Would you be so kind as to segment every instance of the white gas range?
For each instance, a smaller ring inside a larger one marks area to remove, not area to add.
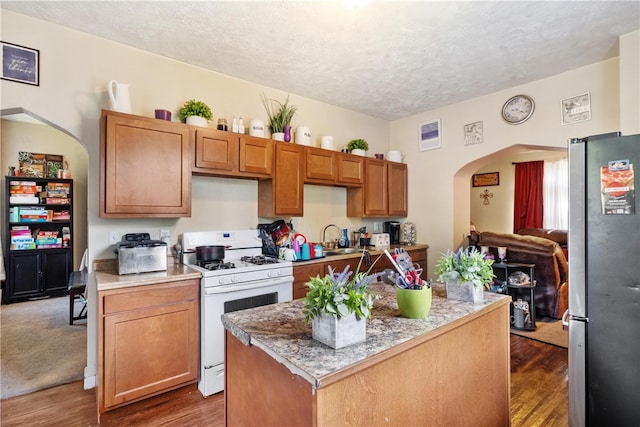
[[[290,301],[292,297],[293,271],[291,262],[265,257],[262,253],[262,241],[257,230],[229,230],[231,231],[183,232],[182,246],[184,251],[183,262],[202,273],[201,300],[201,373],[198,388],[205,397],[224,390],[224,330],[221,320],[221,314],[269,304]],[[196,247],[209,245],[226,246],[224,260],[217,260],[213,262],[198,262],[195,251]]]

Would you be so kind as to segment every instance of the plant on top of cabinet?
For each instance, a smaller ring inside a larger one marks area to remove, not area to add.
[[[284,103],[278,101],[273,99],[267,99],[263,93],[262,97],[262,101],[269,118],[269,123],[268,125],[272,134],[285,133],[288,127],[290,129],[292,119],[297,110],[297,106],[293,105],[289,105],[289,94]],[[284,140],[284,134],[281,140]]]
[[[179,111],[179,117],[181,121],[189,124],[206,127],[208,120],[212,120],[212,112],[209,106],[203,102],[192,99],[187,101]]]
[[[362,155],[364,155],[366,151],[367,151],[369,147],[367,141],[363,139],[353,139],[348,142],[347,147],[348,151],[353,154]],[[362,150],[360,151],[355,151],[357,150]]]

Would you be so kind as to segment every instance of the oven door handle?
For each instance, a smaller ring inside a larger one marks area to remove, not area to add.
[[[293,285],[293,276],[286,276],[277,278],[261,280],[243,283],[206,287],[204,289],[204,296],[234,292],[242,290],[256,289],[264,287],[270,287],[285,284],[289,284]]]

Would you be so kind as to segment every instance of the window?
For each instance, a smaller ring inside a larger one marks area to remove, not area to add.
[[[555,161],[544,161],[544,168],[543,193],[543,204],[544,208],[543,215],[543,227],[549,229],[568,229],[568,163],[567,158]]]

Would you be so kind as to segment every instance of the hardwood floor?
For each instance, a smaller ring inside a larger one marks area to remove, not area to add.
[[[511,334],[511,425],[515,427],[550,426],[563,427],[568,426],[567,349],[546,344]],[[82,382],[75,382],[27,395],[11,398],[0,402],[0,423],[2,427],[23,426],[97,426],[95,390],[83,390]],[[190,386],[112,411],[103,416],[101,426],[207,426],[216,427],[224,425],[224,401],[222,393],[204,399],[195,386]]]

